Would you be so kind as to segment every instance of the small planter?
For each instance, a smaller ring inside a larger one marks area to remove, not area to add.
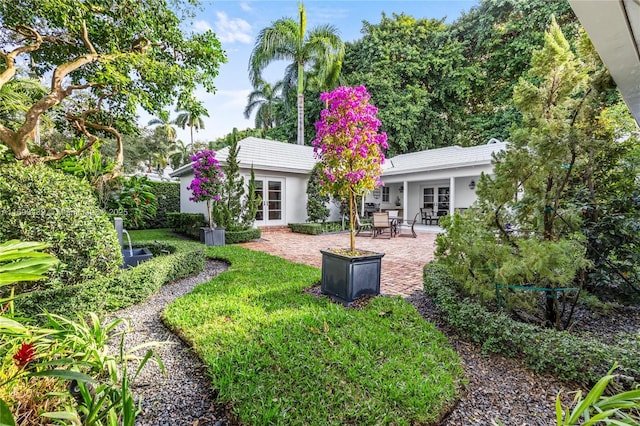
[[[225,228],[217,228],[201,227],[200,230],[200,241],[207,246],[225,246]]]
[[[322,269],[321,292],[343,303],[347,304],[364,295],[378,295],[380,291],[381,260],[385,253],[371,252],[357,256],[349,256],[322,249]]]

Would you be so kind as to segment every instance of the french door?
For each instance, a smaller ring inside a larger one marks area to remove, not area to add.
[[[423,208],[430,210],[439,216],[444,214],[448,214],[450,205],[450,187],[424,187],[422,194],[422,204]]]
[[[256,226],[273,226],[285,224],[284,203],[284,183],[283,179],[273,178],[259,178],[257,177],[255,181],[256,187],[256,195],[260,196],[262,201],[256,214]]]

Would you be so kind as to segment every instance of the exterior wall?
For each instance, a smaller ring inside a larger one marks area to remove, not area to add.
[[[436,195],[439,187],[449,187],[454,209],[467,208],[471,206],[477,198],[474,190],[469,189],[469,184],[472,179],[477,184],[482,173],[493,173],[492,165],[488,164],[483,166],[467,167],[389,175],[383,175],[382,179],[386,186],[390,187],[390,202],[382,202],[382,197],[375,200],[370,192],[365,198],[366,203],[380,203],[382,209],[401,209],[404,220],[412,220],[422,206],[422,197],[423,187],[434,187]],[[396,207],[395,200],[398,195],[401,200],[401,207]],[[455,187],[451,188],[451,178],[453,178]],[[399,191],[400,186],[403,186],[403,192]]]
[[[193,178],[193,171],[191,173],[180,177],[180,211],[184,213],[201,213],[205,215],[205,220],[207,216],[206,202],[199,202],[197,203],[189,200],[192,194],[187,188],[190,184]]]

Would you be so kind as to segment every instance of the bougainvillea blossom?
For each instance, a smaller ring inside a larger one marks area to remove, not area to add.
[[[220,192],[223,176],[219,162],[215,157],[216,153],[212,150],[204,150],[197,153],[191,157],[192,163],[192,168],[194,172],[194,177],[187,189],[191,191],[192,195],[189,199],[195,202],[205,201],[207,204],[209,227],[213,228],[212,215],[212,203],[221,200]]]
[[[320,179],[323,192],[349,200],[351,239],[351,251],[355,251],[354,230],[355,232],[356,197],[381,185],[380,178],[385,157],[383,150],[388,149],[386,132],[377,133],[381,123],[377,116],[378,109],[369,103],[370,95],[364,86],[354,87],[341,86],[328,93],[322,93],[320,97],[327,107],[321,111],[320,120],[316,124],[316,137],[313,142],[315,156],[323,163]]]

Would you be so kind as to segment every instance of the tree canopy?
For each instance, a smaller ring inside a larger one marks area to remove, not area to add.
[[[177,0],[169,6],[164,0],[123,0],[116,3],[104,0],[5,0],[0,5],[0,42],[2,46],[0,69],[0,90],[26,73],[39,79],[48,81],[46,93],[35,98],[18,124],[12,127],[0,121],[0,139],[13,153],[17,159],[31,162],[52,161],[80,153],[89,148],[102,136],[109,135],[117,141],[117,170],[122,166],[122,133],[134,133],[137,107],[157,116],[166,106],[176,103],[180,108],[199,85],[208,91],[215,91],[214,81],[220,64],[226,60],[219,41],[212,31],[190,34],[183,32],[181,18],[188,17],[194,2]],[[41,116],[55,112],[64,118],[69,129],[84,137],[85,143],[76,149],[47,152],[36,150],[29,144]],[[71,101],[81,95],[83,102]],[[176,12],[186,14],[179,18]]]

